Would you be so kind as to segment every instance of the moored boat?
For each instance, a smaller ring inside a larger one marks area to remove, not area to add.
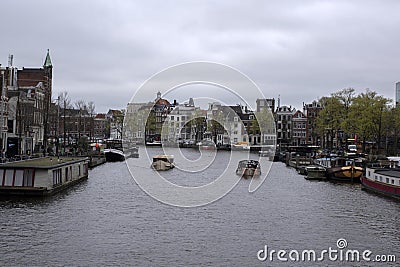
[[[158,147],[162,146],[162,145],[161,141],[153,141],[149,142],[146,142],[146,146],[154,146]]]
[[[0,195],[37,196],[42,196],[51,195],[67,188],[83,180],[88,178],[88,168],[89,158],[51,157],[43,158],[33,159],[7,163],[0,165]]]
[[[236,170],[236,174],[241,176],[245,178],[249,177],[258,176],[261,174],[261,169],[260,164],[258,161],[254,160],[241,160],[240,162],[239,160],[238,166]]]
[[[400,199],[400,168],[378,168],[368,167],[365,174],[361,178],[361,183],[363,189],[371,191],[391,197],[395,198]]]
[[[214,142],[209,140],[204,140],[198,143],[199,147],[199,149],[204,150],[216,150],[216,146]]]
[[[306,174],[305,179],[310,180],[321,180],[326,179],[326,170],[324,167],[320,166],[306,166],[305,169]]]
[[[355,165],[355,160],[351,159],[338,157],[332,158],[322,158],[316,159],[316,163],[321,166],[326,168],[326,177],[328,180],[344,182],[360,182],[360,179],[363,173],[363,168]]]
[[[125,161],[125,156],[123,152],[122,140],[107,140],[106,143],[106,147],[104,150],[104,154],[107,162]]]
[[[174,156],[172,155],[157,155],[153,157],[153,159],[152,168],[158,171],[164,171],[169,170],[175,167],[174,162]]]
[[[123,152],[123,151],[116,149],[110,148],[106,148],[108,149],[104,149],[104,154],[107,162],[125,161],[125,156]]]

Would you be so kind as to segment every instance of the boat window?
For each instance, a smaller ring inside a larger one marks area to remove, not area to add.
[[[378,178],[375,174],[375,179],[377,182]]]
[[[23,177],[24,171],[22,170],[16,170],[15,173],[14,186],[23,186]]]
[[[386,178],[386,183],[389,183],[389,178]]]
[[[371,177],[371,174],[369,170],[368,172],[368,176]]]
[[[382,177],[380,177],[380,182],[382,182]]]
[[[393,180],[392,178],[391,183],[394,184],[394,179]]]
[[[53,170],[53,185],[61,184],[62,182],[62,170],[60,169],[55,169],[57,170]]]
[[[33,185],[34,169],[26,169],[24,170],[23,179],[23,186],[32,187]]]
[[[0,169],[0,186],[4,185],[3,184],[4,172],[5,170],[4,169]]]
[[[13,181],[14,169],[9,169],[5,170],[6,174],[5,175],[4,186],[11,186],[13,185]]]

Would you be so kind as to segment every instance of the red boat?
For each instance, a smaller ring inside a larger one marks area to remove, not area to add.
[[[361,176],[361,181],[363,189],[369,190],[378,193],[395,198],[400,199],[400,168],[366,168],[365,176]]]

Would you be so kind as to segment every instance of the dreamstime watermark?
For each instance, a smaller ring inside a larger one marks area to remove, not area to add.
[[[265,96],[256,84],[248,77],[236,69],[225,65],[209,62],[191,62],[173,66],[163,70],[151,77],[140,86],[128,104],[124,120],[123,140],[126,147],[133,143],[161,143],[163,154],[173,154],[176,168],[184,175],[191,175],[211,167],[215,158],[215,153],[203,152],[198,160],[190,160],[183,155],[177,143],[183,134],[198,142],[199,136],[203,138],[208,135],[208,141],[213,141],[214,145],[218,145],[215,140],[222,139],[230,144],[241,141],[254,142],[264,147],[268,147],[271,153],[275,152],[276,141],[275,124],[272,113],[267,104],[263,103],[262,107],[254,110],[257,99],[266,100]],[[168,180],[170,173],[154,172],[144,170],[138,175],[136,162],[127,161],[128,168],[132,176],[141,189],[154,198],[166,204],[182,207],[193,207],[205,205],[217,200],[229,193],[242,178],[234,173],[239,160],[250,158],[250,149],[239,153],[231,151],[229,160],[224,167],[223,171],[215,175],[212,182],[201,186],[183,186],[175,184]],[[192,105],[170,105],[166,98],[175,91],[191,85],[206,85],[210,87],[217,87],[228,94],[235,97],[237,101],[243,103],[246,109],[240,110],[225,103],[224,96],[220,94],[210,95],[210,92],[199,98],[207,99],[210,103],[217,104],[207,110],[200,110]],[[255,192],[265,180],[273,163],[262,166],[262,174],[256,179],[252,179],[249,185],[249,192]],[[147,146],[142,146],[140,153],[140,159],[146,158],[147,162],[142,162],[140,167],[151,165],[154,156]],[[158,96],[152,103],[148,101],[150,96]],[[246,122],[242,121],[242,117],[246,117]]]
[[[320,250],[309,249],[301,250],[282,250],[270,249],[266,244],[263,249],[262,249],[257,252],[257,259],[261,261],[267,261],[274,262],[272,261],[290,262],[288,261],[297,262],[321,262],[325,261],[340,262],[379,262],[383,263],[388,262],[396,262],[396,255],[392,254],[376,254],[375,256],[371,250],[367,250],[349,249],[346,239],[341,238],[336,241],[336,247],[330,247]]]

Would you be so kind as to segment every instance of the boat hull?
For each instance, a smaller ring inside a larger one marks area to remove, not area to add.
[[[395,186],[389,185],[376,181],[374,181],[370,180],[363,176],[361,179],[362,188],[366,190],[374,192],[383,195],[398,199],[400,199],[400,188],[399,186]]]
[[[346,167],[336,167],[327,169],[327,179],[335,181],[346,182],[352,182],[359,183],[360,179],[363,174],[363,169],[360,167],[348,166],[344,166]]]
[[[114,149],[105,149],[104,152],[105,157],[107,162],[113,162],[124,161],[125,159],[125,157],[122,151]]]
[[[256,176],[260,176],[261,172],[259,169],[253,168],[247,168],[243,169],[238,169],[236,172],[236,174],[241,176],[245,178],[253,177]]]

